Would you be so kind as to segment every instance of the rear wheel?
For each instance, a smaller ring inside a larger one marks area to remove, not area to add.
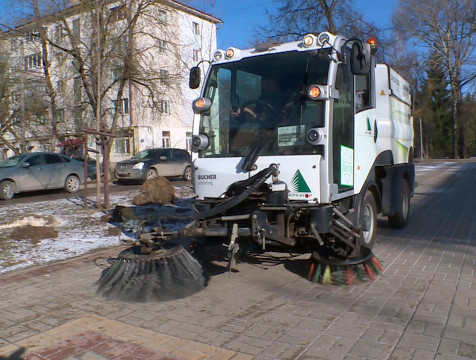
[[[189,181],[191,180],[192,176],[192,170],[190,166],[187,166],[184,171],[183,176],[182,176],[184,180]]]
[[[408,182],[405,180],[403,180],[402,189],[397,207],[397,210],[395,214],[388,217],[389,222],[392,227],[398,228],[402,228],[407,225],[410,211],[410,188]]]
[[[370,249],[372,249],[374,245],[376,236],[377,222],[377,208],[375,198],[371,191],[367,191],[366,195],[365,195],[360,214],[360,224],[362,228],[363,239],[362,240],[362,245]]]
[[[146,179],[150,179],[158,177],[158,175],[157,170],[153,169],[154,168],[149,168],[146,173]]]
[[[0,198],[4,200],[9,200],[13,198],[15,193],[15,185],[12,181],[6,180],[0,183]]]
[[[67,177],[65,183],[65,190],[69,192],[70,193],[74,193],[79,191],[80,187],[80,180],[77,176],[73,175],[71,175]]]

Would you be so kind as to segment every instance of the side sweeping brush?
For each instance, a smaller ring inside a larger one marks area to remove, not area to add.
[[[163,301],[186,297],[201,290],[207,285],[208,279],[200,263],[187,251],[180,245],[171,241],[167,241],[163,243],[155,242],[153,233],[150,237],[143,233],[140,239],[141,246],[132,247],[121,252],[118,257],[107,260],[112,265],[103,271],[98,283],[97,293],[111,299],[126,301]],[[263,185],[268,178],[277,173],[278,169],[277,165],[272,164],[246,180],[236,183],[238,187],[245,189],[223,202],[210,209],[190,214],[166,214],[158,215],[156,221],[169,220],[178,221],[187,220],[191,222],[182,231],[191,228],[198,220],[215,217],[237,206]],[[179,231],[171,232],[168,236],[179,235]],[[182,238],[177,241],[186,240]]]
[[[362,256],[356,259],[340,260],[336,259],[332,259],[322,256],[316,252],[313,252],[310,261],[309,271],[307,276],[308,280],[316,283],[342,285],[346,284],[350,285],[371,280],[375,280],[376,275],[382,272],[383,268],[378,260],[369,248],[362,247],[361,252]]]
[[[111,266],[104,270],[100,278],[97,282],[97,292],[109,299],[124,301],[144,302],[149,301],[164,301],[186,297],[201,290],[206,286],[208,279],[202,267],[194,257],[180,245],[171,245],[145,255],[140,253],[140,247],[132,247],[123,251],[114,259],[109,259]]]

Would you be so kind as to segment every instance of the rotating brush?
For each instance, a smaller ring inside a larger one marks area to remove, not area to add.
[[[333,258],[328,258],[323,256],[316,252],[313,253],[310,259],[310,264],[309,271],[307,276],[308,280],[316,283],[342,285],[346,284],[350,285],[371,280],[375,280],[376,275],[382,272],[383,268],[380,263],[371,250],[363,247],[361,250],[362,257],[355,259],[341,260]]]
[[[117,258],[109,259],[110,266],[102,272],[101,276],[97,283],[97,293],[109,299],[124,301],[144,302],[149,301],[164,301],[186,297],[201,290],[206,286],[208,279],[199,262],[187,251],[180,245],[167,244],[167,248],[162,248],[147,254],[141,254],[139,246],[129,248],[121,252]]]

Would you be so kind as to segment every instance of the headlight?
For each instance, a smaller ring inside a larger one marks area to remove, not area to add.
[[[140,163],[137,163],[131,168],[134,169],[140,170],[143,169],[144,165],[144,162],[138,162]]]
[[[194,135],[192,138],[192,150],[193,152],[197,152],[203,150],[207,148],[209,144],[209,139],[207,135],[203,134],[198,134],[200,135]]]

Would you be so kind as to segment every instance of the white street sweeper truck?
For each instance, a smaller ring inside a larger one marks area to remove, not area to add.
[[[204,79],[200,97],[193,102],[194,119],[192,144],[194,153],[193,180],[196,213],[187,216],[191,222],[176,234],[183,238],[219,239],[228,247],[230,262],[243,244],[250,242],[264,251],[270,248],[297,248],[310,250],[314,263],[309,276],[315,279],[325,275],[320,265],[351,265],[368,262],[373,256],[371,250],[375,242],[378,214],[388,217],[390,224],[401,228],[407,224],[414,184],[413,145],[413,124],[409,83],[392,68],[375,60],[376,45],[374,41],[364,42],[324,32],[317,35],[308,34],[300,41],[286,43],[268,42],[246,50],[231,48],[216,51]],[[164,257],[164,243],[158,240],[165,232],[161,229],[154,234],[146,234],[139,250],[134,251],[134,259]],[[202,84],[200,66],[190,71],[190,88],[197,88]]]

